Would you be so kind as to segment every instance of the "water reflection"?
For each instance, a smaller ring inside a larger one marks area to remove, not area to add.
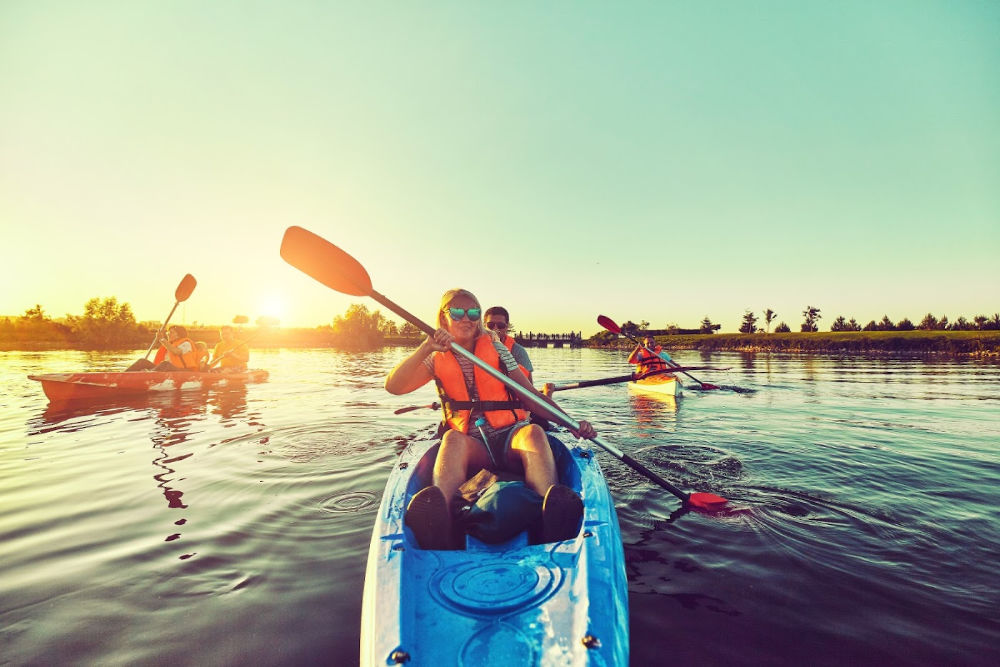
[[[637,426],[636,436],[642,439],[646,439],[656,437],[662,428],[675,426],[677,422],[678,404],[678,397],[669,395],[640,394],[630,391],[628,397],[630,411],[634,418]]]
[[[161,406],[155,410],[154,428],[150,436],[154,448],[158,454],[151,463],[162,471],[152,475],[167,501],[168,507],[172,509],[188,509],[182,500],[183,492],[171,485],[177,472],[171,465],[191,457],[195,453],[189,452],[172,456],[166,449],[185,443],[193,437],[191,423],[197,416],[206,414],[206,405],[200,401],[182,399],[178,394],[170,405]]]

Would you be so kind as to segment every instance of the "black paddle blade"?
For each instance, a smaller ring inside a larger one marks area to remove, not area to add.
[[[597,320],[600,325],[607,330],[617,334],[621,334],[621,329],[614,321],[607,317],[603,315],[599,315]]]
[[[323,238],[298,226],[291,226],[286,230],[281,244],[280,255],[287,262],[326,286],[344,294],[359,296],[371,296],[373,290],[371,280],[365,268],[352,256]]]
[[[190,274],[186,274],[179,283],[175,291],[175,302],[185,302],[191,295],[196,286],[197,282],[195,278]]]

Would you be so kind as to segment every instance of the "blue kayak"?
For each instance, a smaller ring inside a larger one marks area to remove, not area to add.
[[[415,492],[430,484],[439,440],[415,442],[406,447],[389,478],[372,535],[365,580],[361,634],[361,664],[448,667],[457,665],[628,665],[629,643],[627,584],[622,541],[615,507],[596,457],[585,444],[570,447],[549,435],[561,482],[579,493],[585,505],[581,531],[574,539],[532,546],[524,532],[502,545],[489,545],[467,536],[465,550],[445,551],[421,550],[403,521],[405,508]]]

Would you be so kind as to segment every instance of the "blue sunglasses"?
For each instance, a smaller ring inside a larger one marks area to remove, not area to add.
[[[470,321],[478,321],[481,316],[481,308],[477,307],[467,309],[463,308],[449,307],[443,312],[447,312],[453,321],[458,321],[467,315]]]

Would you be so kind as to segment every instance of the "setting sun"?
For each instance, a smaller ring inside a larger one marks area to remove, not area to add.
[[[258,305],[258,316],[266,316],[282,320],[286,317],[287,305],[286,300],[280,294],[270,293],[265,295],[260,301]]]

